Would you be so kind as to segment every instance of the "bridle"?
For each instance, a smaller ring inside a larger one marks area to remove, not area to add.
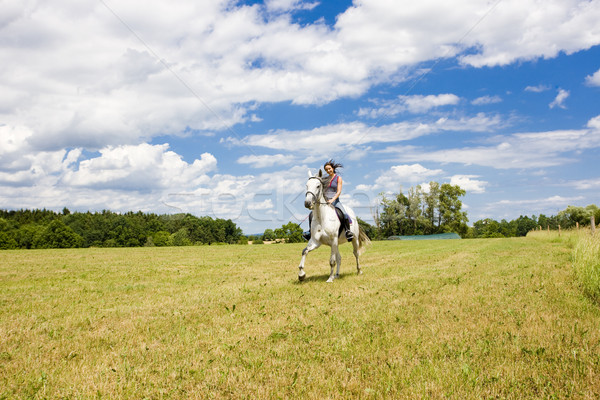
[[[309,178],[310,179],[318,179],[319,181],[319,189],[318,196],[314,193],[311,191],[307,190],[306,195],[310,194],[314,197],[315,203],[316,204],[322,205],[323,204],[330,204],[326,202],[323,202],[325,203],[319,201],[319,199],[321,196],[323,188],[323,183],[319,177],[314,176]]]

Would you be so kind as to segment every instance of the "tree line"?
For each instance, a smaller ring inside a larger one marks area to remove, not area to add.
[[[467,192],[458,186],[446,183],[430,182],[428,191],[420,185],[410,188],[406,194],[401,191],[397,194],[388,197],[382,194],[380,208],[376,208],[374,218],[376,225],[372,226],[359,219],[360,224],[371,239],[383,239],[394,236],[426,235],[453,232],[465,238],[512,237],[524,236],[530,231],[536,229],[571,229],[577,226],[589,226],[593,214],[596,222],[600,222],[600,209],[594,204],[585,207],[569,206],[555,216],[538,215],[522,216],[511,221],[503,220],[499,221],[489,218],[476,221],[470,228],[467,224],[468,220],[467,212],[463,211],[461,199]]]
[[[0,209],[0,249],[22,249],[88,247],[180,246],[197,244],[234,243],[247,243],[248,239],[256,241],[282,239],[288,243],[302,242],[302,229],[299,224],[290,222],[276,229],[266,229],[262,236],[247,238],[232,220],[197,217],[190,214],[158,215],[153,213],[131,212],[120,214],[105,210],[101,212],[72,213],[66,208],[60,213],[45,209],[9,211]],[[600,209],[594,204],[585,207],[569,206],[555,216],[523,216],[511,221],[487,218],[475,222],[471,227],[467,226],[468,218],[459,199],[467,193],[458,186],[431,182],[427,192],[420,185],[410,188],[406,195],[401,192],[391,197],[382,196],[381,209],[377,209],[374,216],[375,224],[371,225],[358,218],[358,222],[367,235],[374,241],[397,235],[423,235],[452,232],[458,233],[464,238],[487,238],[524,236],[530,231],[536,229],[569,229],[590,224],[591,215],[600,224]]]
[[[198,244],[237,243],[242,241],[242,231],[232,220],[216,219],[207,216],[197,217],[190,214],[160,215],[151,213],[131,212],[120,214],[105,210],[101,212],[71,213],[66,207],[61,214],[50,210],[20,210],[14,211],[0,210],[0,249],[66,248],[81,247],[128,247],[151,246],[178,246]]]
[[[524,236],[530,231],[537,229],[549,230],[568,229],[589,226],[591,222],[591,218],[593,215],[597,224],[600,220],[600,208],[593,204],[585,207],[575,206],[569,206],[554,216],[547,216],[541,213],[539,216],[533,215],[531,217],[523,216],[511,221],[502,220],[498,221],[489,218],[476,221],[469,230],[467,237],[478,238],[511,237]]]

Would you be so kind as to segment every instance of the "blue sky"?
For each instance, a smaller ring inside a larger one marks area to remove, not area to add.
[[[513,219],[521,215],[553,215],[570,205],[600,204],[600,170],[597,166],[600,130],[600,1],[548,1],[542,4],[534,0],[453,1],[425,0],[418,2],[382,0],[342,1],[168,1],[58,0],[51,2],[6,0],[0,6],[0,207],[6,209],[36,208],[102,211],[184,212],[234,220],[246,233],[256,233],[293,221],[306,225],[303,195],[308,171],[316,172],[330,157],[343,164],[344,194],[341,199],[369,223],[383,193],[388,195],[433,181],[458,184],[468,192],[462,200],[471,223],[483,218]]]

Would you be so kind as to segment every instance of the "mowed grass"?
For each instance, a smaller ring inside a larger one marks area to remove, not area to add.
[[[350,245],[342,246],[342,277],[327,285],[329,247],[310,252],[306,263],[307,281],[296,281],[302,245],[206,246],[201,247],[0,251],[0,398],[131,399],[289,398],[312,399],[381,398],[530,399],[551,398],[596,399],[600,397],[600,309],[578,288],[571,263],[573,239],[541,236],[513,239],[375,242],[362,257],[363,274],[357,277]]]

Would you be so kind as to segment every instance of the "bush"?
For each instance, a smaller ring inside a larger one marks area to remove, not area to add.
[[[171,246],[172,244],[171,235],[169,232],[165,231],[161,231],[154,233],[152,236],[155,246]]]
[[[41,232],[34,238],[34,248],[68,248],[83,247],[83,240],[80,235],[76,234],[71,228],[67,226],[60,220],[54,220]]]
[[[10,249],[16,249],[18,246],[18,244],[8,233],[4,232],[0,232],[0,248],[1,250]]]
[[[177,246],[188,246],[193,244],[189,238],[188,230],[186,228],[182,228],[170,236],[170,238],[172,245]]]
[[[600,303],[600,235],[596,235],[583,237],[579,240],[573,251],[573,264],[576,276],[582,287],[585,294],[595,301]]]

